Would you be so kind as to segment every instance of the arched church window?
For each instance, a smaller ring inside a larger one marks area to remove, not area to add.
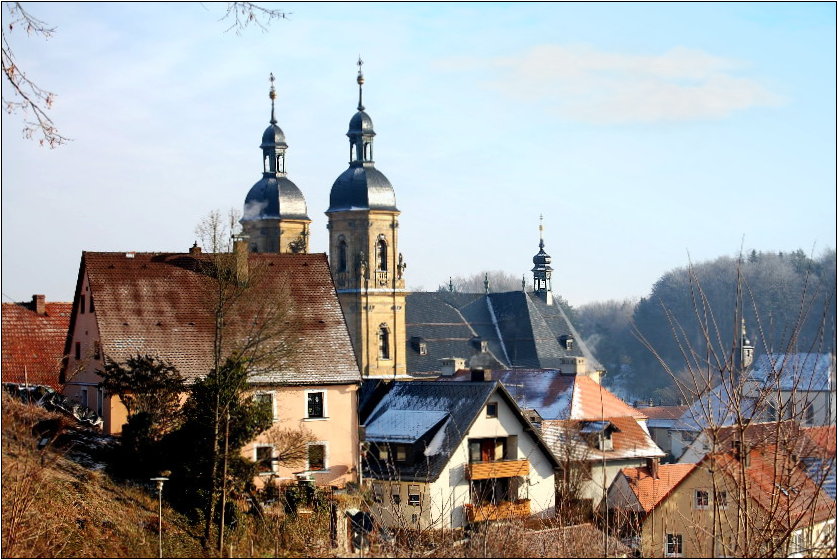
[[[347,243],[345,239],[341,238],[338,243],[338,272],[347,272]]]
[[[365,142],[364,145],[364,157],[365,161],[371,161],[372,159],[372,150],[371,143],[369,142]]]
[[[390,359],[390,350],[389,329],[386,324],[382,323],[379,328],[378,338],[379,346],[379,359]]]
[[[386,240],[380,237],[377,244],[378,258],[378,270],[383,271],[387,271],[388,254],[388,250]]]
[[[265,156],[264,158],[263,165],[263,172],[268,172],[269,170],[270,160],[269,156]]]
[[[276,156],[276,172],[279,172],[283,173],[285,172],[284,163],[284,155],[280,154]]]

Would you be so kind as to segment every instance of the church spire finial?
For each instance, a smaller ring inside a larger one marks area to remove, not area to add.
[[[358,70],[357,82],[359,86],[359,94],[358,111],[363,111],[365,108],[362,102],[362,87],[364,83],[364,78],[362,70],[363,61],[359,55],[357,64],[359,69]]]
[[[543,231],[543,214],[540,214],[539,219],[539,238],[540,236],[539,248],[542,249],[544,248]]]
[[[274,73],[270,73],[270,86],[269,97],[271,100],[271,117],[270,124],[276,124],[277,122],[275,116],[275,107],[276,91],[274,86],[275,78],[273,74]]]

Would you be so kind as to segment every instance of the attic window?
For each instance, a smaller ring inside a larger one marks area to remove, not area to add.
[[[570,335],[563,335],[559,337],[559,341],[561,345],[565,350],[569,351],[573,351],[574,338]]]
[[[396,445],[395,459],[399,462],[403,462],[407,461],[407,445]]]
[[[498,414],[498,402],[489,402],[486,407],[486,414],[487,418],[497,418]]]

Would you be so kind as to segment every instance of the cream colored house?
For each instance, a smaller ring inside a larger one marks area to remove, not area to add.
[[[612,521],[624,526],[625,536],[632,537],[642,557],[676,557],[785,556],[812,552],[816,548],[822,551],[830,534],[834,544],[835,502],[813,482],[793,459],[775,446],[770,445],[744,452],[735,450],[725,453],[709,454],[697,464],[661,465],[656,473],[647,469],[625,469],[608,490]]]
[[[271,460],[275,457],[269,433],[264,434],[242,452],[265,467],[260,480],[270,477],[293,481],[297,475],[314,479],[318,484],[341,485],[357,479],[359,445],[357,415],[357,389],[361,379],[324,254],[248,254],[242,242],[235,253],[222,256],[232,260],[243,296],[227,307],[223,319],[223,353],[227,355],[258,339],[260,352],[273,345],[292,344],[294,349],[282,361],[260,366],[258,360],[250,378],[252,394],[272,403],[277,430],[304,427],[311,435],[307,460],[298,465],[282,466]],[[65,394],[102,413],[106,433],[120,433],[127,412],[118,397],[101,392],[98,373],[107,361],[120,362],[138,354],[156,356],[172,363],[189,383],[213,369],[213,345],[216,321],[213,311],[217,284],[212,272],[217,255],[205,254],[196,246],[187,253],[83,253],[65,350],[68,359],[62,371]],[[259,339],[261,326],[273,321],[287,325],[285,339]]]
[[[555,510],[555,470],[558,464],[539,434],[525,417],[503,385],[497,382],[400,382],[396,381],[372,411],[366,423],[366,454],[364,458],[364,475],[370,495],[370,511],[381,526],[392,528],[421,529],[449,529],[490,521],[531,517],[551,517]]]

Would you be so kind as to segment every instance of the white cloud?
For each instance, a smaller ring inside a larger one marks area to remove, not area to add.
[[[698,50],[677,47],[658,55],[642,55],[607,52],[584,46],[541,45],[519,56],[498,57],[481,63],[474,60],[452,59],[444,62],[443,67],[449,69],[482,67],[492,74],[489,85],[507,95],[528,102],[538,103],[566,118],[599,124],[680,121],[725,117],[736,111],[752,107],[781,105],[785,100],[753,79],[737,75],[743,65],[737,61],[714,56]]]

